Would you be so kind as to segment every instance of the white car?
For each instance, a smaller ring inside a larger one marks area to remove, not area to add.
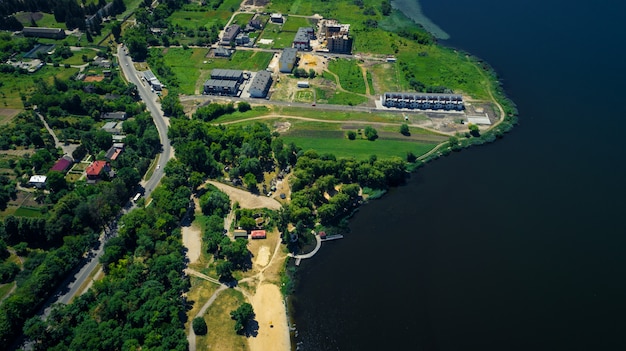
[[[156,170],[160,169],[160,165],[157,165],[156,169],[158,169]]]

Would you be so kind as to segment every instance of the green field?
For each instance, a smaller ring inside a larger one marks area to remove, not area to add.
[[[369,100],[365,97],[360,95],[341,91],[337,91],[328,96],[328,92],[325,97],[328,104],[343,105],[356,106],[367,102]]]
[[[366,94],[366,88],[365,83],[361,69],[358,65],[358,61],[354,60],[340,59],[330,60],[328,66],[328,70],[336,74],[339,78],[341,87],[347,91],[359,94]]]
[[[21,98],[21,94],[26,94],[33,90],[36,79],[42,79],[49,83],[53,83],[53,76],[63,79],[68,79],[79,71],[75,68],[70,68],[66,69],[61,67],[44,66],[38,71],[32,74],[10,74],[0,73],[0,80],[3,84],[0,85],[0,108],[23,109],[23,104]]]
[[[360,160],[369,158],[370,155],[375,155],[381,158],[388,158],[394,156],[405,158],[406,154],[410,151],[419,156],[429,151],[437,145],[434,143],[422,143],[392,140],[384,140],[382,137],[375,141],[368,141],[363,139],[349,140],[345,137],[345,132],[339,131],[299,130],[281,136],[287,143],[293,142],[304,150],[314,149],[320,154],[327,153],[331,153],[339,157],[354,157]]]
[[[244,28],[252,18],[253,18],[254,14],[246,13],[239,13],[234,17],[232,22],[230,23],[233,24],[237,24],[241,27]]]
[[[211,70],[215,68],[242,69],[241,70],[257,71],[265,69],[274,55],[270,52],[236,51],[230,59],[214,58],[209,59],[205,57],[209,49],[196,49],[170,48],[166,50],[160,49],[150,49],[158,55],[162,54],[165,64],[169,66],[176,75],[180,84],[180,89],[183,94],[195,94],[196,90],[201,87],[205,79],[208,79]]]
[[[377,64],[370,67],[368,73],[371,73],[373,77],[372,79],[375,84],[375,86],[380,93],[385,92],[406,91],[407,89],[405,80],[403,78],[396,63],[380,63],[382,64]]]
[[[217,23],[221,27],[226,24],[234,12],[239,8],[240,2],[236,0],[225,0],[216,11],[210,6],[202,6],[194,2],[184,5],[182,9],[174,12],[168,19],[174,25],[178,25],[184,28],[194,28],[196,29],[202,26],[210,27]]]
[[[313,91],[309,89],[307,89],[297,90],[294,99],[295,102],[302,102],[306,103],[313,102]]]
[[[287,16],[286,18],[285,16],[286,21],[283,25],[282,30],[288,32],[297,32],[300,27],[309,27],[312,25],[311,24],[307,18]]]
[[[294,32],[286,32],[281,30],[281,26],[277,24],[273,23],[268,23],[259,37],[259,39],[266,39],[273,40],[273,43],[271,45],[261,44],[256,43],[259,47],[266,48],[280,48],[291,47],[294,38],[296,33]]]
[[[17,209],[14,214],[15,216],[28,217],[41,217],[42,215],[41,210],[36,208],[26,207],[21,206]]]

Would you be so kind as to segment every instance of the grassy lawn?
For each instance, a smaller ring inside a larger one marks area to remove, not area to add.
[[[73,56],[69,58],[62,61],[61,60],[61,64],[79,65],[83,65],[85,63],[82,59],[82,56],[86,54],[87,58],[91,59],[95,58],[96,54],[96,51],[89,49],[82,49],[79,51],[73,52]]]
[[[368,141],[363,139],[349,140],[345,137],[345,131],[324,131],[300,129],[287,133],[282,136],[286,143],[292,142],[306,150],[312,149],[321,154],[326,153],[330,153],[334,154],[338,157],[353,157],[360,160],[369,158],[370,155],[376,155],[380,158],[388,158],[394,156],[405,158],[408,150],[419,156],[427,152],[437,145],[434,143],[427,143],[393,140],[386,140],[382,137],[375,141]]]
[[[334,73],[339,77],[341,86],[344,89],[348,91],[360,94],[366,94],[366,88],[361,69],[358,65],[358,62],[354,60],[339,59],[329,61],[328,70]]]
[[[268,48],[268,47],[275,48],[280,48],[291,47],[294,38],[296,33],[294,32],[287,32],[283,31],[280,25],[273,23],[267,23],[265,28],[259,39],[266,39],[273,40],[273,43],[270,45],[259,45],[259,47],[263,47]]]
[[[311,25],[308,19],[307,18],[297,17],[290,17],[289,16],[285,17],[286,20],[283,26],[282,30],[288,32],[297,32],[300,27],[310,27]]]
[[[42,215],[40,209],[30,207],[26,207],[22,206],[16,210],[14,215],[16,216],[27,217],[41,217]]]
[[[299,102],[303,102],[307,103],[313,101],[313,91],[310,89],[304,89],[302,90],[298,90],[295,95],[294,100],[294,101]]]
[[[239,69],[243,70],[256,71],[262,70],[266,68],[273,55],[271,52],[236,51],[230,59],[215,58],[209,59],[205,57],[209,49],[195,49],[169,48],[163,56],[166,65],[170,67],[176,75],[180,83],[181,92],[185,94],[194,94],[196,89],[201,86],[205,79],[209,77],[210,70],[217,68]],[[159,51],[163,53],[163,49],[151,49]]]
[[[370,92],[370,95],[375,95],[376,93],[373,83],[372,73],[368,70],[366,73],[367,84],[368,84]]]
[[[53,14],[38,12],[30,13],[32,12],[20,12],[16,14],[16,18],[25,26],[28,27],[32,26],[31,15],[35,21],[37,26],[40,27],[61,28],[65,29],[66,27],[64,23],[60,23],[56,21]]]
[[[247,340],[245,336],[236,334],[234,330],[235,321],[230,318],[230,312],[240,306],[245,300],[243,296],[239,291],[232,289],[223,290],[206,312],[204,317],[208,327],[208,332],[206,336],[197,336],[196,343],[198,350],[249,350]]]
[[[4,284],[0,284],[0,300],[4,298],[10,291],[14,286],[15,284],[15,282],[9,282],[11,283]]]
[[[237,24],[244,28],[253,17],[254,16],[253,14],[245,13],[240,13],[236,15],[231,23],[232,24]]]
[[[362,104],[367,102],[368,100],[367,98],[362,96],[351,93],[347,93],[342,91],[337,91],[329,97],[327,94],[326,98],[329,104],[345,105],[354,106]]]
[[[62,67],[43,66],[39,71],[32,74],[10,74],[0,73],[0,81],[4,83],[0,87],[0,108],[19,109],[23,109],[23,105],[21,99],[20,94],[27,94],[33,89],[34,83],[37,79],[42,79],[49,83],[53,83],[53,77],[56,76],[62,79],[67,79],[77,73],[78,69],[74,68],[70,68],[66,69]]]
[[[372,82],[376,90],[381,93],[385,92],[406,91],[407,87],[405,85],[404,79],[402,78],[396,63],[382,63],[371,66],[367,71],[372,74]]]

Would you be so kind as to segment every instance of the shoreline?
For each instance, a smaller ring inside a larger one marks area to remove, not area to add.
[[[402,13],[403,15],[422,27],[437,39],[446,40],[451,36],[440,27],[429,19],[422,11],[419,0],[393,0],[391,2],[392,8]]]

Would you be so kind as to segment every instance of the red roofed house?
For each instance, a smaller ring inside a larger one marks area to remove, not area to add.
[[[255,230],[251,231],[251,238],[254,239],[265,239],[266,237],[266,231],[264,230]]]
[[[59,159],[50,170],[53,171],[66,172],[73,162],[72,158],[66,155]]]
[[[110,168],[106,161],[94,161],[92,164],[87,167],[86,172],[87,178],[90,180],[95,180],[100,179],[101,174],[105,171],[106,171]]]

